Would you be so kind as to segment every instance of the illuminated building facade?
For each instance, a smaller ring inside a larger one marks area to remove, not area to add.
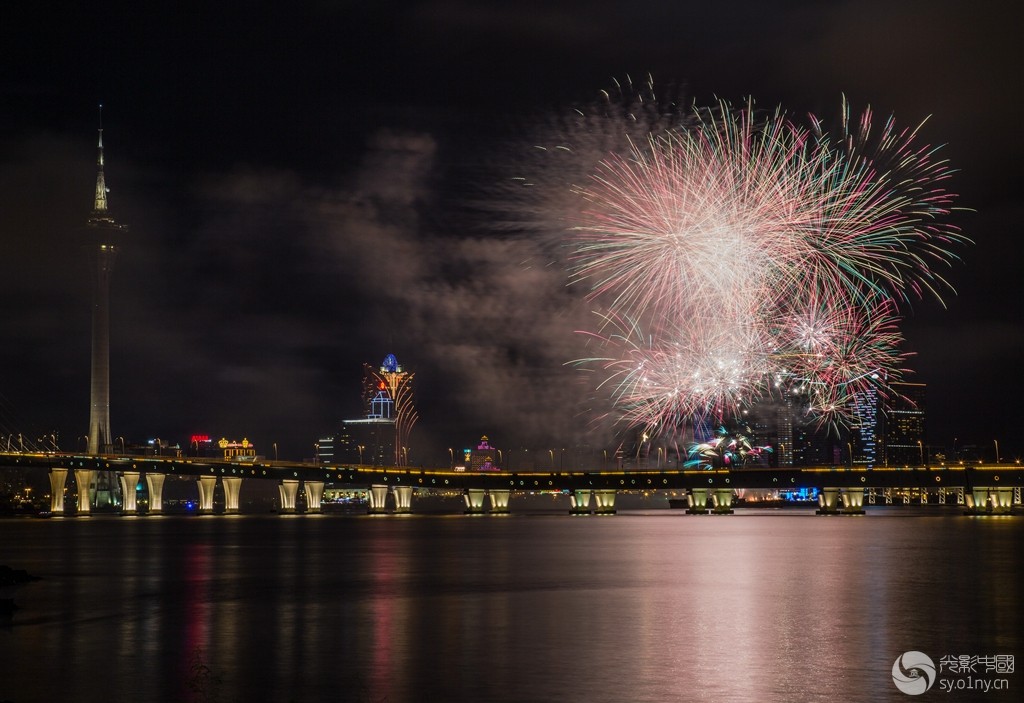
[[[335,436],[326,436],[318,439],[316,447],[317,462],[323,465],[328,465],[334,463],[335,453]]]
[[[364,363],[362,390],[364,417],[344,420],[339,433],[333,437],[321,437],[317,445],[320,463],[353,464],[376,466],[404,466],[409,464],[409,436],[418,416],[413,405],[413,374],[404,370],[393,354],[388,354],[378,369]]]
[[[413,404],[413,381],[415,374],[405,371],[398,361],[394,354],[388,354],[377,371],[364,367],[368,374],[364,373],[364,399],[366,399],[367,375],[373,380],[374,393],[369,398],[369,411],[366,419],[391,419],[394,429],[394,446],[393,465],[398,466],[408,465],[409,438],[413,427],[418,419],[418,415]]]
[[[394,420],[379,418],[360,418],[343,421],[341,431],[334,439],[334,463],[367,465],[372,466],[394,466],[396,432]]]
[[[236,462],[253,462],[257,458],[255,446],[245,438],[240,442],[227,440],[226,438],[222,438],[217,444],[222,454],[223,459]]]
[[[853,403],[857,424],[853,429],[847,449],[848,457],[853,465],[863,465],[870,468],[880,464],[884,454],[884,420],[880,393],[872,387],[854,394]]]
[[[886,463],[891,466],[913,466],[926,465],[928,461],[925,440],[925,384],[909,383],[893,383],[893,396],[886,402],[885,417],[885,431],[884,435]]]
[[[466,463],[470,471],[501,471],[500,462],[498,456],[498,450],[490,446],[489,441],[487,436],[483,436],[475,448],[470,450],[466,450]]]

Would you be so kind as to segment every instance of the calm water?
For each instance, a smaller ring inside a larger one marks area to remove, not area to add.
[[[0,520],[0,562],[46,579],[2,592],[21,607],[9,622],[0,622],[0,701],[190,701],[189,681],[213,688],[202,701],[679,701],[915,700],[894,689],[892,663],[904,651],[919,650],[932,656],[1024,654],[1024,605],[1022,595],[1024,518],[978,519],[924,508],[872,508],[866,517],[818,517],[802,512],[697,517],[666,510],[619,514],[613,517],[526,514],[501,517],[429,516],[268,516]],[[916,700],[1022,700],[1024,673],[1014,673],[1008,694],[931,691]],[[190,665],[197,652],[209,673],[203,678]]]

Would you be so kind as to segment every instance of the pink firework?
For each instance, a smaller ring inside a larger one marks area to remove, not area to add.
[[[813,116],[809,127],[800,127],[780,110],[762,115],[750,104],[737,110],[722,102],[716,109],[695,109],[692,121],[633,143],[626,156],[609,155],[599,163],[586,185],[575,189],[587,204],[572,231],[573,279],[587,286],[592,299],[613,311],[597,331],[605,353],[587,361],[600,367],[624,421],[653,429],[677,427],[691,417],[711,415],[719,418],[777,388],[806,392],[812,412],[825,422],[849,419],[853,395],[899,379],[906,355],[900,352],[897,302],[952,290],[933,267],[954,262],[953,247],[968,241],[946,220],[953,198],[942,186],[950,171],[944,161],[931,161],[932,148],[915,145],[916,130],[898,130],[891,119],[874,135],[870,110],[864,113],[854,134],[844,117],[840,134],[833,139]]]

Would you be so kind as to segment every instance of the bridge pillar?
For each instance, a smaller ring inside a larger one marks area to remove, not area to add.
[[[147,472],[146,479],[149,497],[148,514],[153,515],[157,515],[162,514],[162,492],[166,476],[165,474]]]
[[[1013,504],[1018,505],[1022,505],[1022,492],[1020,486],[1013,489]]]
[[[591,514],[590,503],[592,493],[591,489],[585,489],[583,490],[575,490],[570,496],[571,507],[570,514],[579,515],[587,515]]]
[[[484,499],[486,491],[483,489],[469,488],[465,490],[464,497],[466,505],[465,514],[482,514],[484,511]]]
[[[733,493],[732,488],[716,488],[712,494],[713,510],[713,514],[733,514],[734,510],[731,508]]]
[[[828,515],[839,514],[838,500],[840,492],[839,488],[828,487],[819,490],[818,498],[819,502],[819,509],[815,513],[819,515]]]
[[[50,512],[55,515],[64,515],[64,488],[68,470],[64,468],[50,468],[49,477],[51,489],[51,507]]]
[[[74,472],[77,488],[78,502],[77,512],[78,516],[91,516],[90,493],[90,487],[95,476],[95,471],[90,469],[76,469]]]
[[[296,511],[296,504],[298,492],[299,480],[295,479],[282,479],[279,485],[279,493],[281,505],[280,514],[294,514]]]
[[[386,499],[389,487],[385,484],[376,484],[370,486],[368,493],[368,514],[385,514]]]
[[[306,513],[320,513],[322,500],[324,489],[324,481],[307,481],[304,481],[304,487],[306,498]]]
[[[594,491],[595,509],[595,514],[600,515],[610,515],[616,513],[615,505],[616,493],[616,489],[599,489]]]
[[[120,473],[119,479],[121,486],[123,499],[121,515],[137,515],[137,487],[140,475],[139,471],[126,471]]]
[[[506,489],[490,489],[488,493],[490,504],[490,512],[493,514],[505,514],[509,512],[509,506],[510,490]]]
[[[863,488],[846,488],[842,490],[842,497],[844,505],[843,513],[850,515],[862,515],[866,513],[863,508],[864,502],[865,492]]]
[[[217,478],[216,476],[201,476],[197,478],[197,482],[199,497],[199,514],[205,515],[213,513],[213,496]]]
[[[243,479],[237,476],[222,476],[222,486],[224,491],[225,503],[225,514],[237,514],[239,511],[239,502],[240,490]]]
[[[707,514],[707,510],[708,492],[706,488],[693,488],[687,493],[688,508],[686,512],[689,514]]]
[[[401,514],[407,514],[411,513],[411,506],[414,489],[412,486],[392,486],[392,493],[395,500],[395,512]]]
[[[1013,487],[979,487],[975,486],[967,497],[968,510],[964,513],[975,515],[981,514],[1008,515],[1012,513],[1013,495]]]

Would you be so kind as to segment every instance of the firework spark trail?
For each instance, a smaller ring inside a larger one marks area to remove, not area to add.
[[[694,109],[693,120],[630,142],[626,155],[610,154],[598,163],[587,184],[574,189],[586,204],[572,233],[573,280],[587,285],[591,298],[614,312],[603,316],[597,333],[605,353],[583,362],[600,368],[625,423],[669,430],[697,416],[721,416],[779,386],[806,392],[811,410],[824,422],[851,419],[850,398],[872,386],[884,394],[886,383],[899,379],[907,355],[900,351],[898,302],[952,290],[931,265],[953,263],[952,247],[969,242],[945,218],[955,197],[942,187],[951,172],[945,161],[932,161],[934,149],[916,144],[917,129],[899,131],[891,119],[873,133],[871,111],[866,109],[853,132],[846,104],[839,135],[829,135],[812,115],[810,128],[797,125],[779,109],[765,116],[750,103],[738,110],[722,102],[714,109]]]

